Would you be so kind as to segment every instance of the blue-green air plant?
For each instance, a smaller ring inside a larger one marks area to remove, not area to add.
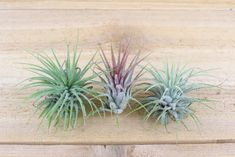
[[[114,54],[114,50],[111,45],[111,49],[110,51],[111,55],[111,59],[108,59],[105,53],[101,47],[101,52],[100,54],[104,68],[100,67],[102,66],[97,65],[97,68],[101,71],[102,75],[98,77],[100,77],[102,86],[104,89],[104,94],[103,94],[107,99],[103,109],[101,110],[113,112],[118,115],[122,113],[129,104],[130,100],[136,101],[136,100],[133,96],[133,88],[136,82],[142,74],[143,70],[142,68],[135,76],[134,73],[135,69],[144,58],[139,58],[139,53],[136,55],[131,59],[129,59],[130,53],[129,44],[120,44],[119,48],[118,49],[117,55]]]
[[[194,112],[190,107],[193,103],[206,104],[209,100],[206,98],[199,98],[194,96],[190,96],[192,92],[200,89],[207,88],[216,87],[205,83],[193,83],[192,79],[199,76],[206,76],[208,70],[200,70],[196,68],[187,68],[186,66],[182,67],[177,66],[173,65],[169,66],[167,63],[164,70],[158,70],[153,67],[146,69],[152,75],[153,79],[151,83],[147,83],[147,86],[145,91],[149,94],[143,99],[141,108],[145,108],[145,120],[149,119],[149,117],[154,117],[156,121],[166,126],[170,119],[174,121],[182,123],[186,127],[183,121],[184,118],[188,116],[192,118],[197,124],[198,120]]]
[[[28,79],[29,83],[24,88],[31,88],[35,89],[29,98],[33,101],[33,103],[41,112],[40,117],[43,119],[47,119],[49,123],[49,128],[52,124],[56,127],[61,121],[64,125],[64,129],[73,128],[76,126],[79,115],[85,120],[87,116],[94,111],[95,113],[98,109],[93,101],[98,93],[93,89],[92,85],[92,81],[96,75],[91,75],[86,76],[87,72],[93,65],[93,58],[82,68],[78,66],[80,54],[77,53],[77,49],[75,49],[72,57],[70,56],[69,47],[68,45],[67,52],[67,56],[64,62],[60,62],[53,50],[52,53],[54,57],[50,57],[38,54],[39,55],[34,55],[37,59],[41,65],[33,64],[27,64],[27,69],[36,75]],[[90,108],[90,112],[87,111],[87,108]]]

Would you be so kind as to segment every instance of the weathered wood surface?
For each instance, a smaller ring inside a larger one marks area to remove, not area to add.
[[[211,9],[220,8],[233,8],[235,4],[234,0],[163,0],[144,0],[146,1],[138,0],[103,0],[99,1],[91,0],[54,0],[56,1],[48,0],[24,0],[20,1],[14,0],[2,0],[0,3],[1,4],[0,8],[3,9],[96,9],[94,10],[101,9],[179,9],[177,8],[186,9],[197,8],[204,9],[208,9],[213,8]]]
[[[57,1],[25,1],[21,2],[11,1],[0,1],[0,144],[171,144],[175,143],[184,144],[196,144],[194,145],[161,145],[162,149],[170,151],[162,151],[153,145],[153,151],[161,153],[168,153],[170,157],[176,152],[186,149],[189,150],[189,156],[197,155],[195,152],[212,154],[206,156],[234,156],[234,144],[207,144],[211,143],[235,143],[235,107],[234,103],[235,85],[235,22],[234,1],[230,0],[225,1],[219,0],[212,1],[196,0],[187,1],[183,0],[171,1],[149,1],[145,2],[135,1],[104,1],[100,2],[90,1]],[[87,125],[76,129],[70,132],[65,132],[52,130],[48,132],[45,122],[39,129],[39,121],[34,113],[34,108],[29,104],[23,103],[23,98],[28,95],[30,91],[18,92],[19,86],[15,86],[31,74],[22,69],[20,62],[34,62],[34,60],[25,50],[33,50],[39,53],[48,51],[52,48],[57,49],[59,56],[64,56],[65,42],[72,42],[76,40],[77,32],[79,32],[79,39],[81,47],[84,51],[81,64],[87,62],[90,56],[96,52],[98,43],[106,43],[119,40],[126,36],[132,36],[135,45],[143,47],[143,53],[152,52],[152,57],[147,60],[156,66],[160,66],[167,60],[178,63],[185,63],[206,69],[213,68],[220,68],[212,73],[218,78],[214,79],[208,78],[202,80],[216,83],[223,82],[223,90],[209,91],[203,91],[197,92],[203,97],[210,97],[219,101],[211,104],[216,110],[211,110],[203,106],[194,106],[201,123],[200,130],[196,128],[189,118],[185,120],[191,129],[190,131],[185,130],[181,125],[175,133],[175,124],[170,124],[168,134],[161,125],[153,126],[152,122],[143,123],[140,112],[129,117],[121,116],[119,128],[115,124],[115,120],[109,117],[105,119],[93,118],[87,121]],[[14,146],[16,150],[29,149],[35,152],[35,156],[39,156],[47,146],[4,145],[0,147],[1,156]],[[76,154],[78,146],[49,146],[55,149],[66,151],[72,149]],[[213,152],[222,146],[221,155]],[[137,153],[142,150],[142,146],[137,146]],[[81,150],[86,151],[88,147],[82,146]],[[121,146],[125,151],[130,146]],[[14,156],[14,153],[7,156]]]
[[[234,144],[214,144],[194,145],[188,144],[190,145],[131,145],[99,146],[93,146],[95,145],[88,146],[66,145],[32,145],[34,146],[28,145],[0,145],[0,157],[43,157],[41,156],[52,157],[56,156],[59,157],[177,157],[175,156],[184,157],[199,157],[197,156],[204,157],[234,157],[235,153]]]

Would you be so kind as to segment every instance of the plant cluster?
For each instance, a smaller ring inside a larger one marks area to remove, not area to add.
[[[83,117],[84,122],[89,115],[107,111],[119,115],[129,106],[132,100],[136,108],[131,111],[132,112],[137,110],[144,109],[145,113],[144,119],[154,118],[158,122],[166,126],[170,120],[183,123],[183,119],[188,116],[192,117],[196,122],[197,118],[194,112],[190,107],[193,103],[206,103],[209,99],[202,99],[188,95],[193,91],[204,88],[214,87],[204,83],[196,83],[192,81],[192,78],[203,75],[206,71],[199,70],[195,68],[180,67],[166,64],[165,69],[159,70],[152,66],[142,67],[137,69],[140,64],[144,59],[140,57],[139,53],[131,58],[129,44],[120,44],[117,51],[111,46],[110,52],[111,60],[102,48],[100,53],[101,63],[94,60],[94,56],[82,69],[79,65],[80,54],[77,53],[77,48],[70,57],[69,46],[68,45],[66,59],[61,63],[53,50],[53,57],[44,56],[39,54],[35,56],[41,65],[28,64],[28,70],[34,73],[35,76],[28,78],[29,83],[23,88],[33,88],[34,90],[29,98],[33,100],[34,105],[41,111],[40,118],[47,119],[50,127],[52,123],[55,126],[62,122],[65,129],[75,127],[79,116]],[[152,77],[151,81],[142,83],[138,91],[143,91],[143,98],[134,97],[134,91],[137,87],[136,83],[143,74],[143,72],[148,72]],[[102,89],[94,88],[94,85],[101,85]],[[92,74],[87,72],[95,67]]]
[[[59,122],[64,121],[64,128],[75,127],[77,123],[78,116],[81,115],[85,121],[86,117],[92,112],[87,111],[87,107],[91,107],[92,111],[97,111],[98,109],[94,101],[98,95],[97,91],[93,89],[92,81],[95,77],[95,75],[86,76],[87,72],[93,65],[93,57],[87,64],[84,68],[78,66],[80,54],[75,50],[72,57],[70,57],[69,46],[67,49],[67,55],[65,60],[63,63],[59,61],[54,51],[52,51],[53,57],[44,56],[39,54],[35,56],[41,65],[32,64],[28,64],[27,69],[32,72],[36,75],[28,79],[29,83],[23,87],[26,88],[39,88],[33,92],[29,98],[33,100],[36,107],[41,110],[40,118],[45,118],[49,121],[49,128],[53,122],[55,127]]]
[[[182,123],[185,127],[187,126],[183,123],[183,119],[189,115],[196,123],[198,121],[194,111],[190,109],[190,105],[197,103],[205,103],[209,101],[207,98],[201,98],[190,96],[190,93],[199,89],[216,87],[205,83],[193,83],[192,79],[199,76],[206,75],[206,71],[201,70],[196,68],[187,68],[186,66],[182,67],[177,66],[173,65],[170,66],[166,63],[164,70],[158,70],[152,66],[151,68],[147,68],[147,71],[153,76],[152,82],[147,83],[147,85],[144,90],[150,94],[143,99],[141,107],[145,108],[146,113],[145,116],[146,121],[149,117],[153,117],[162,124],[166,126],[170,119],[174,121]]]
[[[136,82],[139,78],[141,75],[143,70],[139,70],[141,71],[136,75],[134,75],[134,72],[138,64],[144,59],[139,57],[139,54],[135,55],[132,59],[129,59],[130,53],[129,49],[129,45],[128,44],[126,45],[121,45],[119,48],[117,56],[115,57],[113,48],[111,46],[111,60],[109,61],[107,57],[102,48],[101,49],[101,54],[100,54],[104,68],[101,68],[101,66],[97,64],[97,68],[103,73],[103,77],[98,75],[101,81],[101,85],[105,90],[104,95],[107,99],[107,102],[104,109],[102,110],[113,112],[116,114],[121,114],[125,109],[129,103],[130,100],[135,100],[135,98],[133,98],[133,88]],[[128,61],[130,62],[128,65]]]

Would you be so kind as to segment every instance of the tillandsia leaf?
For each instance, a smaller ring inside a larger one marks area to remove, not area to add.
[[[99,112],[99,110],[94,102],[95,100],[99,100],[97,96],[99,94],[94,88],[93,90],[92,81],[96,76],[95,74],[88,76],[86,76],[88,70],[94,65],[93,60],[94,56],[87,64],[84,68],[78,66],[80,54],[77,53],[77,49],[75,49],[72,56],[70,56],[70,49],[68,45],[67,50],[67,54],[66,58],[64,62],[60,62],[56,55],[54,50],[52,50],[53,58],[39,54],[34,56],[39,61],[40,65],[32,64],[26,64],[29,71],[33,72],[36,76],[28,78],[29,83],[24,86],[24,88],[36,88],[37,90],[32,92],[32,93],[29,97],[34,103],[41,111],[40,117],[47,119],[49,123],[49,128],[52,124],[56,127],[60,122],[64,122],[64,129],[72,128],[76,127],[78,117],[80,115],[83,117],[84,123],[87,116],[93,112]],[[88,112],[88,108],[92,108],[92,111]]]
[[[183,123],[183,119],[188,116],[192,117],[195,121],[197,119],[193,111],[190,107],[193,103],[201,103],[203,104],[208,102],[209,100],[205,98],[201,98],[193,97],[189,96],[190,92],[200,89],[207,89],[213,87],[217,87],[217,86],[204,83],[193,83],[191,79],[198,76],[203,76],[207,71],[200,70],[196,68],[191,68],[175,66],[174,63],[170,66],[166,63],[164,70],[158,70],[153,67],[145,69],[152,75],[153,79],[151,83],[145,83],[145,92],[150,93],[146,97],[142,99],[140,105],[136,110],[143,108],[145,109],[145,120],[147,120],[151,117],[154,117],[157,121],[166,126],[170,120]]]
[[[107,98],[107,102],[105,106],[102,110],[108,111],[112,112],[116,114],[121,114],[125,109],[128,105],[130,100],[135,100],[132,93],[134,85],[141,75],[143,71],[144,70],[140,70],[140,72],[135,76],[134,77],[134,72],[136,68],[139,64],[144,58],[139,58],[139,53],[136,55],[130,60],[129,58],[130,54],[129,43],[127,44],[120,44],[117,56],[115,54],[112,45],[110,50],[111,56],[110,61],[101,47],[101,52],[100,54],[104,68],[97,64],[97,69],[104,75],[100,75],[99,77],[101,81],[102,87],[103,87],[105,91],[103,95]]]

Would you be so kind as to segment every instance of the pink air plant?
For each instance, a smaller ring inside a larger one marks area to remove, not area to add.
[[[113,49],[111,45],[111,61],[108,60],[102,48],[101,47],[101,52],[100,54],[102,61],[104,65],[104,69],[97,65],[97,68],[103,73],[103,77],[99,76],[102,82],[102,84],[105,90],[105,94],[104,94],[107,99],[107,102],[105,107],[103,110],[114,112],[115,114],[119,114],[122,113],[127,106],[129,102],[129,101],[134,99],[132,96],[132,90],[136,82],[142,74],[143,70],[143,69],[135,76],[133,76],[135,70],[137,66],[143,59],[144,58],[140,59],[139,54],[135,55],[131,60],[129,59],[130,53],[129,48],[129,44],[125,45],[120,45],[117,56],[115,57]],[[128,63],[129,60],[129,65]]]

